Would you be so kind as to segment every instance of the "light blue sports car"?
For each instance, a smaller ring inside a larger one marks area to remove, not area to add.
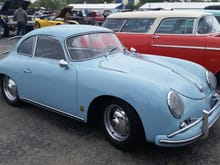
[[[129,149],[145,140],[160,146],[182,146],[190,143],[201,137],[205,137],[209,134],[209,129],[216,121],[219,117],[220,113],[220,96],[216,92],[216,79],[213,74],[200,65],[191,62],[173,58],[150,55],[143,55],[125,50],[116,35],[110,30],[102,27],[83,25],[62,25],[60,26],[48,27],[32,31],[22,37],[11,51],[0,56],[0,79],[2,92],[3,96],[8,103],[14,105],[20,104],[22,101],[29,102],[74,118],[86,123],[89,122],[99,122],[103,129],[108,140],[115,146],[122,149]]]

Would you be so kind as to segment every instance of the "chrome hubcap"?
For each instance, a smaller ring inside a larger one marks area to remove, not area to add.
[[[104,118],[105,126],[110,136],[114,139],[119,141],[123,141],[127,139],[129,135],[130,131],[130,124],[127,116],[125,112],[120,106],[116,105],[109,105],[106,109],[104,114]]]
[[[17,100],[17,89],[16,84],[12,79],[8,77],[4,77],[3,84],[3,89],[6,96],[9,100],[14,101],[16,98]]]

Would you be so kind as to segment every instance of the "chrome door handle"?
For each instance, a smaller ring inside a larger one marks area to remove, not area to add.
[[[33,72],[29,69],[25,69],[24,72],[25,73],[31,73]]]
[[[151,37],[154,39],[160,38],[161,37],[156,35]]]

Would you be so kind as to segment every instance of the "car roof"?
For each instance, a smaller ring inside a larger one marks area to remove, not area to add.
[[[204,11],[210,13],[211,13],[215,16],[219,16],[220,14],[220,10],[211,10],[207,9],[209,10],[205,9]]]
[[[206,15],[210,14],[205,12],[199,11],[181,10],[182,11],[170,10],[165,10],[161,11],[162,10],[158,11],[138,11],[128,12],[114,13],[108,16],[108,18],[147,18],[161,18],[161,19],[169,17],[191,17],[196,18],[205,15]]]
[[[68,36],[77,35],[84,33],[102,32],[112,32],[112,30],[102,27],[95,26],[91,25],[55,25],[57,26],[52,26],[36,29],[26,34],[27,36],[28,37],[32,35],[50,35],[55,37],[64,39],[68,37]]]

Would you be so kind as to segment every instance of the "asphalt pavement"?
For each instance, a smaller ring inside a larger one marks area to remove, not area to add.
[[[210,133],[207,139],[201,139],[185,147],[173,148],[163,148],[155,146],[154,144],[144,143],[142,147],[130,152],[121,151],[109,144],[102,133],[97,127],[90,125],[81,123],[74,120],[29,104],[24,104],[19,107],[14,107],[7,104],[0,95],[0,165],[220,165],[220,130],[220,120],[210,129]],[[0,54],[4,51],[10,50],[15,43],[15,41],[10,41],[6,38],[0,38]]]

